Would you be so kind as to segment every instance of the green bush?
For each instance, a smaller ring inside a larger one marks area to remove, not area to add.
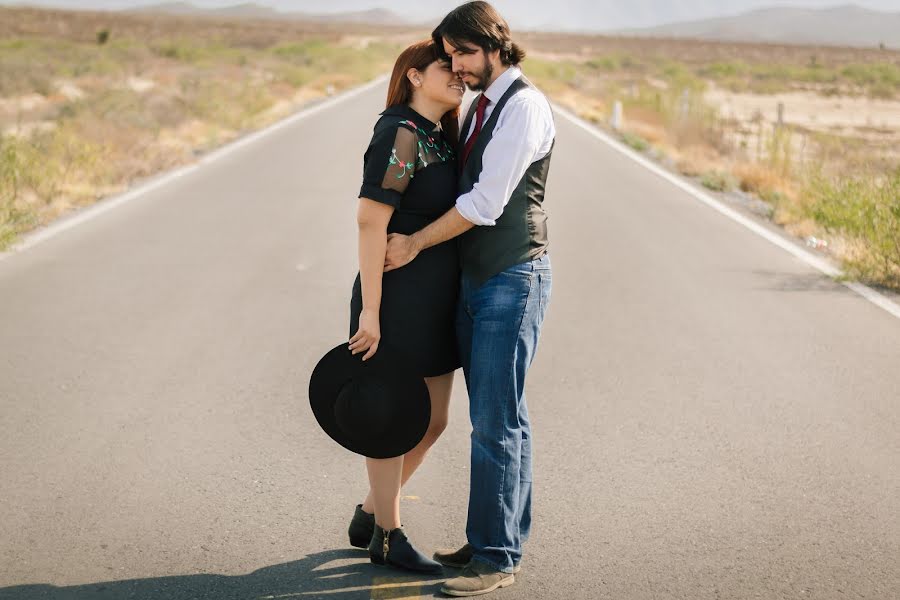
[[[619,57],[615,55],[608,55],[591,59],[586,62],[586,66],[592,69],[604,71],[618,71],[621,67],[621,61]]]
[[[731,190],[736,187],[736,182],[733,176],[728,173],[717,171],[711,171],[703,174],[700,181],[703,186],[712,190],[722,192]]]
[[[649,143],[638,135],[626,132],[622,132],[621,138],[624,143],[630,147],[640,152],[644,152],[650,147]]]
[[[694,91],[702,91],[706,86],[705,82],[694,74],[685,64],[673,61],[663,61],[659,66],[660,70],[658,74],[673,87],[679,89],[686,89]]]
[[[900,87],[900,66],[892,63],[872,63],[868,64],[858,64],[850,65],[844,68],[841,73],[843,76],[860,85],[867,85],[882,84],[891,85],[896,88]]]
[[[527,60],[527,68],[529,77],[546,80],[553,80],[560,83],[571,84],[575,79],[577,72],[577,67],[570,61],[554,61],[531,58]]]
[[[7,248],[15,239],[18,234],[30,225],[33,219],[31,215],[19,206],[19,202],[23,193],[29,184],[30,174],[39,163],[40,156],[17,137],[0,135],[0,250]]]
[[[738,61],[731,62],[716,62],[700,68],[699,73],[700,76],[718,80],[727,80],[732,78],[745,76],[748,72],[748,67],[745,63]]]
[[[766,142],[766,160],[770,167],[782,175],[790,175],[794,167],[793,146],[793,140],[794,134],[792,129],[787,126],[777,127],[776,125]]]
[[[811,178],[808,192],[814,200],[811,205],[811,216],[828,230],[842,234],[859,241],[868,249],[867,254],[850,261],[848,265],[853,274],[900,288],[900,166],[884,177],[862,176],[843,178],[828,178],[818,173]]]

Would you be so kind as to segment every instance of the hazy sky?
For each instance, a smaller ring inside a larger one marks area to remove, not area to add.
[[[548,0],[493,0],[493,4],[504,14],[513,29],[535,29],[600,30],[650,26],[671,22],[734,14],[757,8],[778,5],[818,8],[850,3],[846,0],[639,0],[568,0],[564,2]],[[248,2],[270,6],[282,11],[300,11],[314,13],[343,12],[383,7],[414,21],[425,21],[442,15],[461,2],[442,0],[330,0],[324,3],[307,0],[189,0],[192,4],[205,7],[225,6]],[[161,3],[168,0],[0,0],[0,4],[53,6],[65,8],[116,9]],[[900,0],[857,0],[855,4],[876,10],[900,11]]]

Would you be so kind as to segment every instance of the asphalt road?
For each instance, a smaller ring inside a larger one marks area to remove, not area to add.
[[[382,85],[284,127],[70,230],[0,261],[0,599],[117,599],[412,598],[435,595],[439,584],[375,567],[346,543],[346,523],[366,490],[363,460],[339,448],[317,428],[307,402],[308,376],[320,355],[345,338],[356,257],[355,206],[365,145],[387,89]],[[535,526],[516,585],[490,596],[499,599],[549,599],[900,598],[900,320],[708,207],[560,117],[547,197],[555,288],[527,391],[535,438]],[[463,543],[468,484],[468,422],[464,380],[458,372],[449,429],[404,492],[403,523],[413,542],[425,550]]]

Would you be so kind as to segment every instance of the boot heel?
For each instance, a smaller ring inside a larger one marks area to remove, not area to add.
[[[367,513],[362,510],[362,505],[357,505],[355,512],[348,529],[349,542],[351,546],[363,549],[367,548],[373,534],[374,526],[374,515]]]

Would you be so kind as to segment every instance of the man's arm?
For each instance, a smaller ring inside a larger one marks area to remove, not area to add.
[[[413,260],[420,251],[455,237],[476,226],[493,226],[503,212],[513,190],[543,145],[550,145],[554,134],[552,116],[549,106],[544,99],[523,97],[511,99],[504,110],[502,125],[499,123],[484,151],[482,170],[471,191],[457,198],[456,205],[436,221],[409,237],[398,234],[389,234],[385,262],[385,271],[393,270],[404,266]]]
[[[445,213],[442,217],[410,236],[410,243],[417,253],[458,236],[474,227],[474,224],[464,218],[455,206]]]
[[[492,136],[485,149],[482,158],[482,169],[471,190],[457,198],[456,205],[458,211],[465,219],[478,226],[493,226],[504,211],[514,190],[530,165],[539,157],[549,151],[554,136],[552,113],[545,99],[526,90],[512,98],[503,109]]]
[[[389,234],[388,239],[388,246],[385,255],[385,272],[390,271],[404,266],[413,260],[421,251],[456,237],[476,226],[463,217],[454,206],[441,217],[424,228],[409,236],[398,234]]]

